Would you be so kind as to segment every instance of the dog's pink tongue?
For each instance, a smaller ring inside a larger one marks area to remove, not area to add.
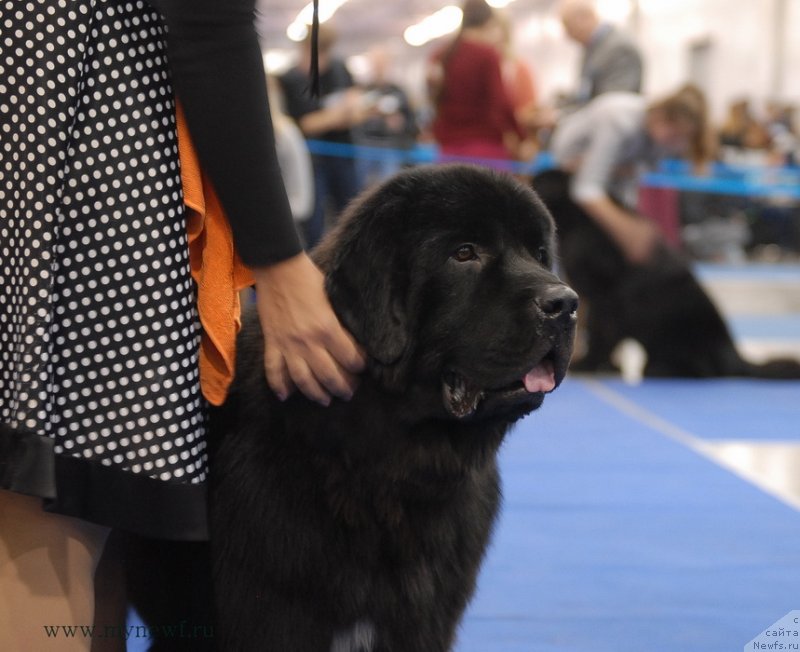
[[[544,360],[526,374],[523,380],[526,389],[529,393],[548,392],[556,388],[554,370],[552,362],[548,360]]]

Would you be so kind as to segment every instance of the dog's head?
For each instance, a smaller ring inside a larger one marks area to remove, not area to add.
[[[435,392],[437,403],[450,418],[469,421],[486,418],[513,420],[540,406],[542,399],[564,379],[572,349],[578,296],[553,274],[554,228],[552,219],[534,193],[506,175],[470,166],[450,165],[414,169],[393,178],[357,199],[315,255],[326,274],[328,292],[333,306],[343,323],[368,351],[373,373],[389,391],[403,391],[411,385]]]

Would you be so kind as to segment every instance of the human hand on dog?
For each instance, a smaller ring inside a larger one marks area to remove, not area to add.
[[[617,239],[619,245],[628,261],[633,265],[647,263],[654,252],[660,236],[656,226],[651,222],[643,218],[631,217],[624,230]]]
[[[579,203],[595,221],[606,231],[621,250],[628,262],[634,265],[639,265],[647,263],[654,253],[660,238],[659,231],[653,222],[645,218],[629,213],[606,196]]]
[[[304,252],[287,260],[265,268],[254,270],[257,307],[265,342],[265,367],[268,384],[279,398],[284,401],[296,388],[310,399],[327,406],[333,396],[346,400],[351,398],[358,384],[357,376],[365,367],[365,355],[353,338],[343,327],[333,311],[324,289],[324,276]]]

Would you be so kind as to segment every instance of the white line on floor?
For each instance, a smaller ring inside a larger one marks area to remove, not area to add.
[[[741,462],[740,456],[733,457],[729,455],[730,442],[710,442],[704,441],[692,433],[673,424],[611,389],[599,381],[587,378],[582,378],[578,380],[593,394],[622,413],[643,425],[690,449],[794,509],[800,511],[800,496],[788,487],[778,486],[774,483],[772,474],[760,472],[756,467]],[[754,449],[770,446],[775,446],[776,442],[747,442]]]

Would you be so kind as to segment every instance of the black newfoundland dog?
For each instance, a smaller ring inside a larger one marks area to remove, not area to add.
[[[725,321],[698,282],[684,258],[664,245],[660,246],[652,260],[644,265],[630,265],[612,239],[569,197],[569,176],[562,171],[551,170],[540,174],[534,179],[533,187],[555,218],[559,234],[560,261],[566,278],[579,293],[584,304],[588,337],[587,354],[571,366],[574,370],[591,372],[616,370],[610,359],[613,350],[623,339],[630,338],[641,343],[649,356],[644,375],[700,378],[728,376],[776,378],[800,378],[800,362],[780,358],[761,365],[752,364],[740,358]]]
[[[326,410],[296,395],[283,404],[272,398],[262,370],[263,344],[256,318],[250,315],[239,340],[237,375],[229,399],[211,424],[220,440],[215,456],[212,496],[212,551],[218,614],[217,645],[226,652],[439,652],[451,649],[459,621],[471,596],[501,499],[495,454],[511,424],[538,407],[564,377],[572,349],[578,296],[553,274],[554,229],[551,217],[532,191],[506,176],[461,165],[417,169],[401,174],[360,198],[314,255],[326,275],[329,297],[338,315],[369,353],[369,369],[351,403],[335,402]]]

